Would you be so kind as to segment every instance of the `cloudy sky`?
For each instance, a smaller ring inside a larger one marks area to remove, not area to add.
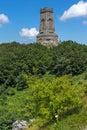
[[[40,13],[40,9],[46,7],[52,8],[54,9],[54,13],[55,29],[59,37],[59,40],[63,41],[66,40],[72,40],[83,44],[87,44],[87,0],[0,0],[0,43],[7,42],[15,41],[23,43],[28,43],[35,42],[36,38],[36,36],[38,33],[39,27]]]

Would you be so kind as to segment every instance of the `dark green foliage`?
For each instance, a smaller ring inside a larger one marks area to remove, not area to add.
[[[27,88],[28,86],[25,78],[23,74],[20,74],[17,78],[16,80],[17,90],[22,90]]]
[[[14,87],[16,84],[16,80],[15,82],[16,77],[15,76],[11,74],[11,75],[8,76],[8,78],[5,83],[7,89],[9,86]]]
[[[83,82],[80,78],[76,86],[74,84],[74,79],[72,82],[72,80],[68,82],[68,79],[63,78],[61,83],[54,77],[69,74],[76,76],[83,73],[83,72],[87,71],[87,46],[78,44],[76,42],[70,41],[64,41],[57,47],[49,48],[41,45],[37,43],[38,44],[20,44],[15,42],[3,44],[0,44],[0,98],[0,129],[3,130],[10,130],[13,122],[14,121],[18,119],[29,119],[30,114],[30,109],[33,110],[31,113],[37,117],[41,116],[42,117],[48,119],[52,119],[54,118],[56,114],[61,118],[63,114],[67,115],[67,109],[72,107],[72,110],[70,112],[74,110],[72,106],[73,104],[75,109],[79,107],[80,102],[80,97],[79,92],[81,94],[80,90],[78,86],[86,88],[85,89],[85,93],[87,93],[87,84],[86,80],[87,78],[87,74],[85,74],[84,79],[84,85],[83,84]],[[62,90],[63,88],[63,93],[67,88],[68,93],[66,93],[65,98],[63,96],[65,93],[62,96]],[[72,89],[69,89],[75,87],[77,88],[73,91],[76,95],[72,95]],[[56,85],[56,83],[60,84],[62,85]],[[27,80],[30,78],[32,80]],[[37,81],[35,85],[35,80]],[[31,101],[30,105],[28,103]],[[55,78],[53,81],[53,77]],[[35,94],[33,97],[31,96]],[[53,98],[54,96],[55,100]],[[41,80],[39,79],[42,78]],[[66,80],[66,85],[65,83]],[[26,92],[29,91],[28,93]],[[60,99],[57,98],[59,97]]]
[[[11,128],[13,122],[14,122],[13,118],[11,116],[11,112],[8,116],[7,113],[6,116],[1,117],[0,120],[0,130],[12,130],[12,126]],[[7,111],[4,112],[8,113]],[[3,114],[5,115],[4,113]]]
[[[7,95],[11,96],[15,95],[15,91],[14,88],[9,87],[7,90]]]
[[[20,76],[23,72],[29,75],[37,75],[41,76],[48,72],[55,75],[60,76],[65,74],[69,74],[76,75],[83,73],[87,68],[87,46],[78,44],[76,42],[70,41],[65,41],[61,43],[58,47],[48,48],[39,44],[21,44],[14,42],[0,45],[0,84],[1,86],[4,85],[6,90],[9,87],[17,87],[18,90],[26,87],[25,79],[24,78]],[[2,91],[2,87],[0,87],[0,92]],[[23,87],[23,83],[24,81],[24,85]],[[22,79],[22,81],[19,80]]]
[[[57,47],[59,48],[54,48],[53,63],[51,65],[53,75],[54,74],[59,75],[68,74],[70,73],[74,75],[80,74],[84,72],[86,70],[87,66],[87,46],[83,45],[80,45],[76,43],[71,41],[66,41],[68,42],[64,42]]]
[[[86,72],[84,79],[87,80],[87,74]]]

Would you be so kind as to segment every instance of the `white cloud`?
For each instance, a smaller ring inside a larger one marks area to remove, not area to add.
[[[4,14],[0,14],[0,26],[2,26],[4,24],[9,23],[9,19],[8,16],[7,16]]]
[[[83,21],[83,24],[86,25],[87,25],[87,21]]]
[[[19,32],[20,36],[25,37],[27,37],[31,39],[32,38],[34,38],[39,32],[35,29],[37,28],[32,28],[30,29],[26,28],[22,28],[20,34]]]
[[[72,5],[68,10],[64,11],[63,15],[60,17],[60,20],[63,21],[67,19],[69,19],[75,17],[86,17],[87,15],[87,2],[85,2],[82,0],[80,1],[76,4]]]

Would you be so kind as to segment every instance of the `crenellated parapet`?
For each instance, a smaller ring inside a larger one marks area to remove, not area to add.
[[[46,7],[42,9],[41,8],[40,13],[50,12],[53,13],[53,8],[50,8],[50,9]]]

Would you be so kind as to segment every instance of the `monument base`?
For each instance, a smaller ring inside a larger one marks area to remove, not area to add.
[[[41,43],[43,45],[48,46],[49,45],[54,46],[58,46],[58,36],[54,33],[52,34],[46,34],[48,35],[44,34],[38,34],[37,37],[37,41],[36,39],[37,43]]]

